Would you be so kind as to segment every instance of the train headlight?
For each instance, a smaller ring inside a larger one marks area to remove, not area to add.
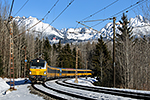
[[[39,63],[39,60],[36,61]]]
[[[31,70],[29,73],[30,74],[32,74]]]
[[[44,74],[46,74],[46,71],[44,71]]]

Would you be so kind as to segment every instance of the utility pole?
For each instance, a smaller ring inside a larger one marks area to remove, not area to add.
[[[14,55],[13,42],[13,23],[12,18],[14,17],[10,16],[10,61],[9,59],[10,67],[10,89],[13,89],[14,90],[14,84],[15,86],[14,79]],[[13,78],[13,82],[12,80]],[[12,84],[13,86],[11,86]]]
[[[115,21],[116,21],[116,17],[113,17],[113,63],[112,66],[114,68],[114,87],[115,87]],[[93,30],[98,32],[98,33],[102,33],[80,22],[76,21],[78,24],[80,24]],[[112,18],[109,18],[104,20],[112,20]],[[93,20],[93,21],[98,21],[98,20]],[[92,21],[88,21],[88,22],[92,22]],[[112,39],[112,38],[110,37]],[[102,19],[101,19],[102,20]],[[87,22],[87,21],[86,21]]]
[[[87,67],[88,61],[86,61],[86,80],[87,78]]]
[[[114,74],[114,88],[115,86],[115,25],[116,17],[113,17],[113,62]]]
[[[26,46],[25,49],[25,79],[27,74],[26,73],[27,68],[27,64],[26,53]]]
[[[76,47],[76,70],[75,77],[75,81],[73,82],[78,83],[77,74],[78,62],[78,47]]]
[[[25,61],[24,59],[25,63],[24,74],[24,75],[25,79],[27,74],[26,73],[27,68],[27,64],[26,53],[26,48],[25,46],[23,50],[25,51]]]

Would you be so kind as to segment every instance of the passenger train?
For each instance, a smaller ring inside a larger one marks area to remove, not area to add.
[[[32,83],[38,82],[42,82],[47,80],[48,79],[56,78],[67,77],[75,77],[76,73],[76,69],[70,68],[62,68],[51,66],[49,66],[45,60],[37,58],[38,59],[35,59],[31,60],[30,65],[29,79],[30,79]],[[88,76],[92,75],[92,70],[88,69],[77,69],[77,76]]]

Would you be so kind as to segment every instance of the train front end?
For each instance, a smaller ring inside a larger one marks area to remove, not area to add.
[[[30,65],[30,71],[29,76],[30,74],[29,79],[30,79],[32,83],[38,82],[42,82],[46,80],[47,76],[46,69],[47,62],[45,60],[39,59],[33,59],[35,60],[31,60]]]

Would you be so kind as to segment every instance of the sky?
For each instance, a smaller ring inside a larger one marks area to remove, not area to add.
[[[23,16],[28,17],[30,16],[38,18],[40,21],[43,17],[44,18],[43,22],[45,23],[49,23],[50,24],[66,7],[68,8],[50,25],[58,29],[66,28],[70,28],[85,27],[85,26],[79,24],[78,25],[76,21],[83,21],[84,18],[88,17],[89,18],[85,20],[92,20],[105,19],[109,18],[116,17],[116,22],[118,22],[123,14],[123,12],[122,12],[117,15],[114,15],[117,13],[123,10],[132,5],[136,4],[139,0],[74,0],[68,7],[66,6],[73,0],[59,0],[57,4],[45,18],[44,17],[53,6],[56,2],[58,0],[14,0],[14,3],[11,16],[12,15],[14,17],[18,16],[22,17]],[[92,26],[102,21],[88,22],[84,23],[84,24],[93,28],[99,30],[104,27],[109,22],[113,22],[113,20],[107,20],[95,26]],[[139,14],[143,15],[136,9],[140,7],[137,4],[136,7],[134,9],[130,9],[127,14],[126,12],[125,14],[127,15],[128,19],[132,17],[136,17],[137,13],[139,16]],[[1,0],[3,1],[7,1],[8,5],[10,5],[11,7],[12,0]],[[101,12],[97,13],[91,17],[90,17],[89,16],[93,14],[98,11],[100,11]],[[20,11],[20,9],[26,2],[26,4]],[[111,5],[109,4],[113,3],[111,6],[107,7],[105,6]],[[143,2],[142,6],[144,4]]]

